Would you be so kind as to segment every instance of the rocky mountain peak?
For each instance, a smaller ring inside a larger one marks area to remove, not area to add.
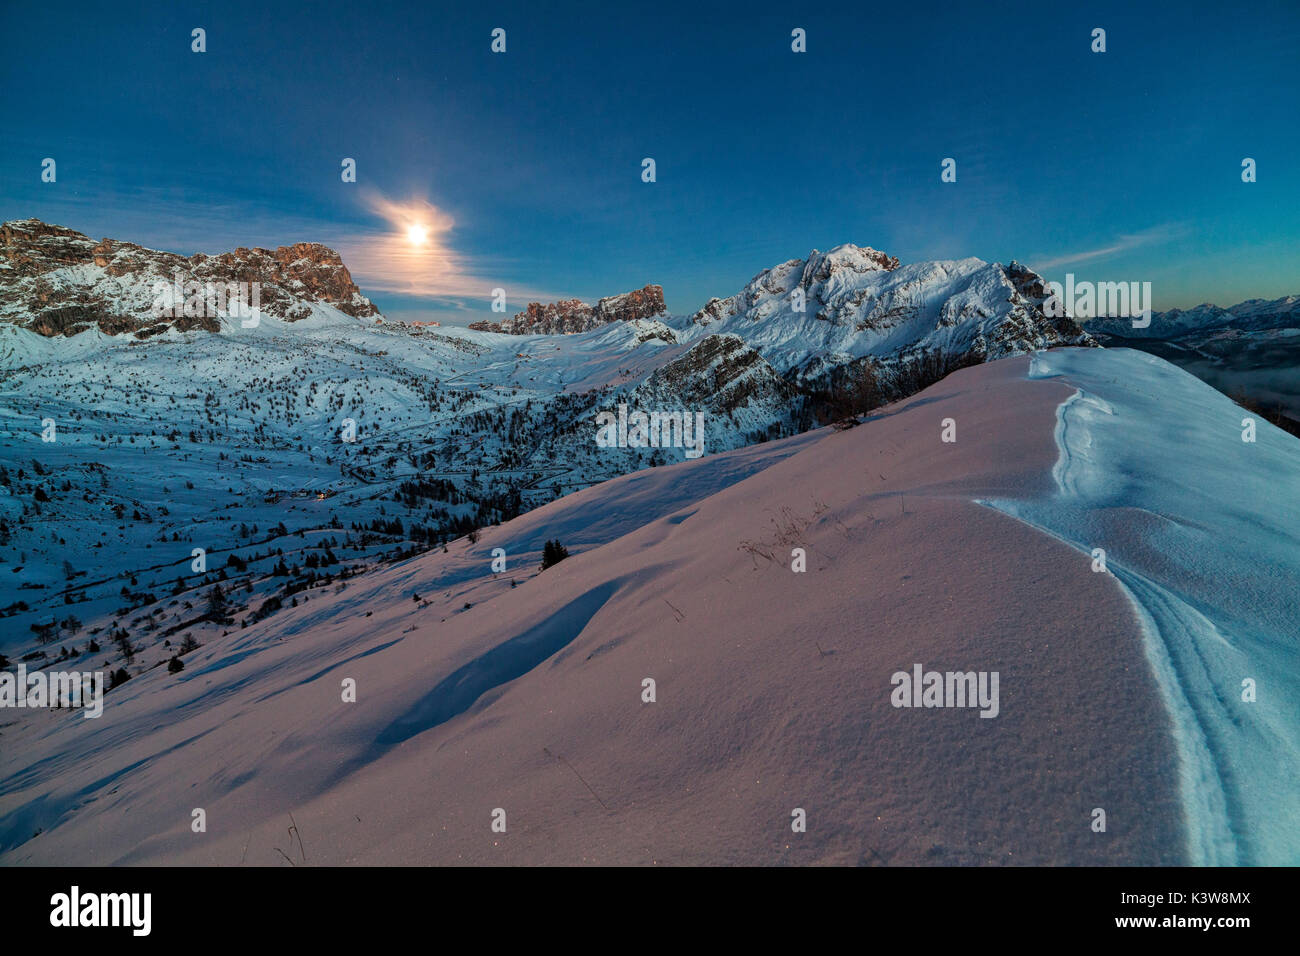
[[[869,247],[861,247],[849,243],[838,245],[824,254],[814,248],[806,261],[802,281],[807,285],[826,281],[837,272],[847,271],[858,274],[877,271],[891,271],[899,267],[900,259]]]
[[[662,287],[658,285],[646,285],[641,289],[602,298],[593,306],[574,298],[547,304],[532,302],[523,310],[511,318],[499,323],[484,321],[470,324],[470,329],[520,335],[531,334],[573,334],[587,331],[615,321],[630,321],[654,318],[666,314]]]
[[[107,238],[96,241],[75,230],[33,219],[0,223],[0,321],[16,322],[44,336],[69,335],[94,327],[107,334],[133,334],[142,339],[169,330],[220,329],[220,315],[205,307],[196,315],[158,315],[154,309],[158,284],[215,286],[258,283],[261,312],[289,322],[308,316],[317,302],[354,318],[374,317],[379,311],[359,290],[338,253],[319,243],[298,243],[273,250],[243,247],[216,255],[200,253],[189,256],[149,249],[134,243]]]
[[[824,305],[837,298],[843,290],[859,285],[861,277],[874,273],[888,273],[900,268],[900,259],[874,249],[846,243],[834,247],[825,253],[813,248],[807,259],[792,259],[758,273],[737,295],[724,299],[712,298],[692,318],[696,324],[705,325],[757,309],[751,316],[757,319],[772,311],[777,298],[783,296],[791,297],[796,287],[803,291],[803,301]]]

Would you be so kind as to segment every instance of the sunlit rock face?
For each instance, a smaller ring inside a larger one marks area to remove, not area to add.
[[[339,255],[320,243],[300,243],[271,250],[242,248],[216,255],[197,254],[187,257],[108,238],[97,241],[71,229],[29,218],[0,224],[0,321],[13,322],[46,337],[73,335],[94,327],[109,335],[129,334],[144,338],[170,330],[220,330],[224,310],[210,307],[209,289],[242,283],[246,292],[256,282],[259,312],[288,322],[307,317],[316,303],[329,305],[343,314],[360,319],[379,315],[379,310],[359,290]],[[176,296],[163,296],[169,308],[159,309],[160,289],[178,290]],[[204,304],[186,309],[183,304],[196,293]]]
[[[471,329],[517,334],[574,334],[587,331],[615,321],[631,321],[654,318],[666,314],[662,287],[658,285],[647,285],[641,289],[602,298],[593,306],[576,299],[563,300],[548,304],[533,302],[515,316],[500,323],[477,322],[470,325]]]

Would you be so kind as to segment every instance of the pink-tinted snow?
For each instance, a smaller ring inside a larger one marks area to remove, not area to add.
[[[178,676],[157,668],[108,694],[101,720],[29,710],[0,730],[1,863],[522,864],[1144,864],[1181,861],[1183,836],[1168,723],[1142,651],[1137,620],[1121,589],[1072,547],[973,501],[1050,491],[1057,407],[1073,390],[1055,381],[1026,379],[1026,358],[964,370],[861,424],[625,476],[552,503],[480,536],[360,578],[201,648]],[[898,709],[890,705],[891,673],[926,669],[1000,672],[1000,715],[982,720],[977,709]],[[540,543],[557,536],[574,556],[538,575]],[[807,549],[807,573],[791,572],[793,547]],[[494,547],[507,550],[507,572],[491,573]],[[341,701],[342,679],[356,680],[357,703]],[[806,810],[807,833],[791,832],[793,809]],[[940,442],[943,419],[955,419],[957,442]],[[1091,812],[1104,807],[1108,832],[1093,833]],[[655,679],[657,702],[642,703],[642,679]],[[191,832],[193,809],[205,809],[207,832]],[[491,829],[494,808],[506,810],[506,833]]]

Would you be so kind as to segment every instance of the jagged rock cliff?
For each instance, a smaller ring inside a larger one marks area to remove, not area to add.
[[[630,321],[653,318],[666,314],[662,286],[648,285],[641,289],[599,299],[594,307],[575,298],[548,304],[533,302],[510,319],[497,323],[484,321],[470,324],[471,329],[521,335],[528,334],[573,334],[587,331],[615,321]]]
[[[260,312],[289,322],[307,317],[317,303],[358,319],[378,316],[378,310],[360,291],[337,253],[319,243],[300,243],[271,250],[242,248],[216,255],[198,254],[187,257],[108,238],[97,241],[71,229],[28,218],[0,224],[0,320],[16,323],[47,337],[75,334],[93,327],[108,335],[129,334],[144,338],[172,329],[217,331],[230,312],[224,305],[227,285],[244,283],[244,304],[255,295]]]

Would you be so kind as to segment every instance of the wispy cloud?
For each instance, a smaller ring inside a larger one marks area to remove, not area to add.
[[[1052,269],[1106,258],[1146,246],[1164,243],[1180,238],[1188,232],[1184,223],[1167,223],[1134,233],[1122,234],[1107,246],[1061,254],[1054,257],[1040,256],[1026,258],[1039,273]]]
[[[439,301],[446,307],[460,300],[489,301],[495,288],[504,288],[510,306],[521,305],[526,299],[551,300],[558,297],[512,281],[509,268],[500,261],[472,258],[453,247],[454,218],[447,212],[421,196],[398,202],[373,189],[362,189],[360,199],[367,212],[387,223],[384,229],[355,231],[337,241],[337,248],[358,284],[365,289]]]
[[[416,196],[398,202],[373,188],[363,187],[358,193],[360,204],[368,215],[383,221],[383,227],[354,227],[340,233],[338,225],[332,224],[333,233],[322,241],[339,252],[363,292],[385,293],[428,300],[443,308],[464,309],[466,299],[480,304],[491,299],[495,288],[505,289],[509,306],[522,305],[527,298],[548,301],[558,297],[516,281],[510,264],[498,259],[469,255],[456,247],[453,234],[458,224],[451,214],[424,197]]]
[[[366,210],[386,223],[386,229],[356,231],[338,240],[340,252],[356,278],[373,290],[431,298],[470,296],[488,297],[493,283],[492,278],[475,273],[466,256],[451,248],[451,234],[456,224],[452,216],[429,201],[419,197],[397,202],[371,189],[362,191],[361,198]]]

